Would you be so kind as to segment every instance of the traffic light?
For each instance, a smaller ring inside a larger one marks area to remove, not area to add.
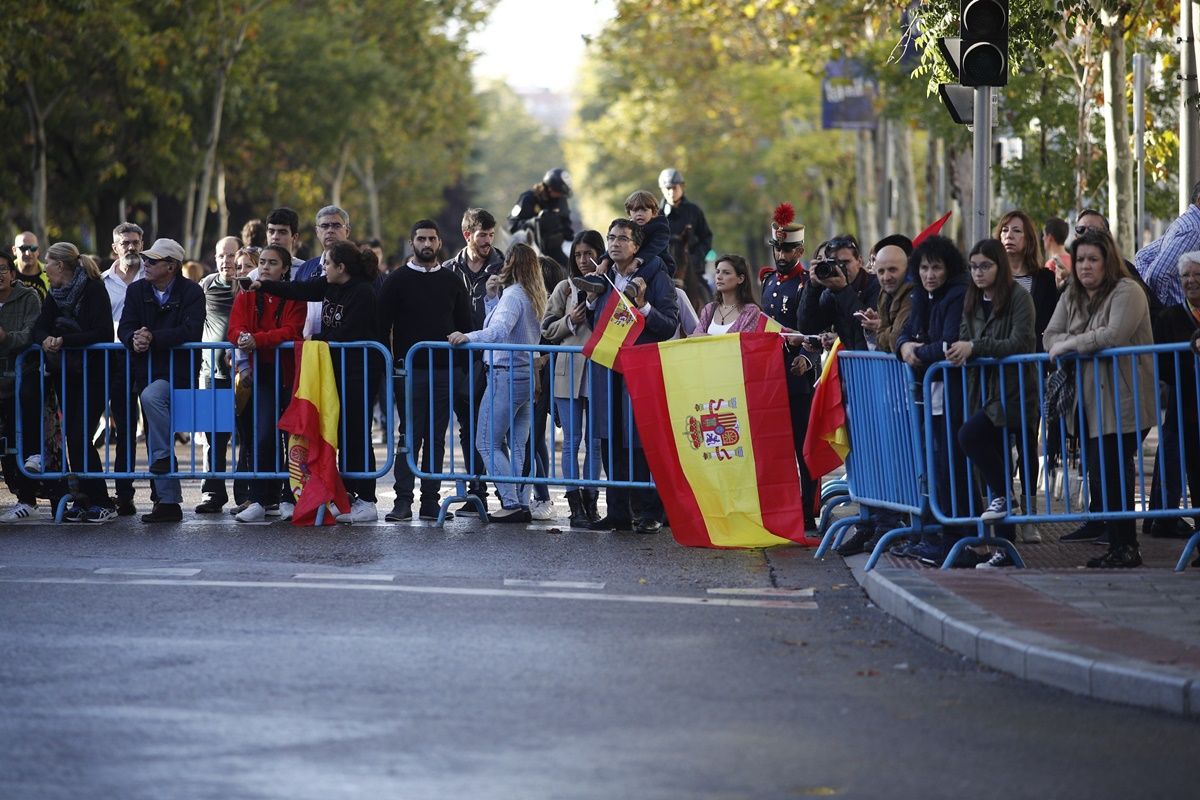
[[[960,19],[961,59],[959,65],[959,75],[961,86],[1006,86],[1008,77],[1008,49],[1009,5],[1008,0],[960,0]]]

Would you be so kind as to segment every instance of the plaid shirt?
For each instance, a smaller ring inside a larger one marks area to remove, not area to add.
[[[1190,204],[1185,212],[1168,227],[1164,235],[1136,253],[1135,260],[1136,269],[1164,307],[1182,304],[1184,299],[1178,271],[1179,256],[1189,251],[1200,250],[1200,207]]]

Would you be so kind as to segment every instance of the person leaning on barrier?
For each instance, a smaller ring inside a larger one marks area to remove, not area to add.
[[[1200,502],[1200,422],[1198,418],[1195,360],[1189,350],[1182,353],[1163,352],[1159,354],[1159,378],[1165,388],[1164,416],[1160,431],[1160,442],[1174,441],[1178,449],[1179,438],[1182,433],[1183,453],[1182,459],[1190,498],[1189,506],[1195,508]],[[1184,252],[1179,258],[1177,269],[1184,297],[1183,302],[1166,308],[1152,324],[1155,344],[1196,342],[1200,328],[1200,251]],[[1152,490],[1148,499],[1150,508],[1178,508],[1183,493],[1178,461],[1174,466],[1174,474],[1169,474],[1170,466],[1156,463]],[[1158,538],[1189,538],[1194,531],[1182,519],[1172,518],[1147,519],[1143,524],[1143,534]],[[1176,404],[1176,391],[1181,401]]]
[[[126,352],[113,350],[109,354],[109,415],[108,424],[109,442],[116,451],[113,465],[117,473],[127,473],[134,462],[134,447],[140,412],[125,380],[127,360]],[[112,250],[115,259],[102,276],[112,307],[112,325],[115,333],[123,312],[128,287],[135,281],[145,277],[140,255],[144,245],[142,228],[134,223],[124,222],[114,227]],[[119,478],[114,480],[118,515],[131,516],[137,513],[134,498],[134,484],[131,478]]]
[[[524,464],[525,474],[545,477],[550,474],[551,457],[548,449],[547,434],[551,402],[550,385],[551,380],[548,367],[549,354],[540,354],[534,357],[534,368],[536,384],[532,415],[530,439],[534,456]],[[535,520],[546,521],[554,518],[554,508],[547,483],[539,483],[532,486],[533,499],[530,508],[531,518]],[[563,280],[563,270],[556,261],[546,256],[539,256],[538,260],[548,301],[549,288],[556,286]],[[544,307],[538,320],[545,313]]]
[[[5,483],[17,502],[10,508],[0,513],[0,524],[28,521],[37,506],[37,484],[20,470],[17,461],[16,415],[19,399],[16,394],[16,380],[14,373],[17,355],[31,343],[33,326],[40,313],[41,303],[36,292],[16,279],[17,271],[15,259],[0,251],[0,426],[5,442],[0,461]],[[40,417],[41,409],[35,398],[33,403],[21,410],[25,417],[23,451],[27,457],[40,453],[42,449],[38,440],[39,425],[30,423]],[[25,357],[22,382],[37,383],[37,358],[31,354]]]
[[[289,299],[321,304],[320,330],[311,338],[334,343],[378,341],[380,334],[375,283],[378,273],[378,263],[371,249],[346,241],[338,241],[326,253],[325,275],[305,282],[255,281],[248,288]],[[342,473],[375,471],[375,459],[371,441],[372,418],[369,399],[375,396],[383,373],[383,364],[368,350],[365,360],[360,352],[340,350],[332,352],[334,374],[339,383],[340,408],[344,424],[339,424],[339,448]],[[350,511],[337,515],[337,521],[347,523],[376,521],[376,479],[343,477],[346,488],[353,496]]]
[[[584,377],[587,361],[581,354],[558,353],[553,360],[552,392],[556,424],[562,429],[561,474],[565,480],[580,478],[579,453],[581,442],[585,450],[583,474],[584,479],[597,479],[598,454],[594,452],[594,421],[589,421],[585,435],[589,389]],[[591,275],[595,270],[600,256],[605,250],[604,237],[596,230],[585,230],[576,235],[570,253],[571,270],[570,277],[561,281],[551,293],[542,323],[542,336],[546,343],[567,346],[583,346],[593,332],[587,318],[586,293],[572,284],[571,278]],[[597,508],[598,490],[590,487],[570,489],[566,494],[570,512],[570,527],[585,527],[600,519]]]
[[[115,503],[110,497],[103,477],[104,469],[92,436],[105,409],[107,396],[106,375],[107,354],[101,350],[88,352],[75,349],[113,341],[111,304],[98,267],[90,257],[81,255],[73,244],[59,242],[47,249],[45,268],[51,287],[32,330],[32,341],[41,345],[45,354],[46,372],[42,391],[57,394],[62,413],[64,447],[70,472],[90,474],[79,478],[79,491],[64,517],[65,521],[103,523],[117,518]],[[34,407],[41,405],[42,394],[31,380],[23,389],[35,395]],[[61,488],[64,494],[67,489],[64,481]]]
[[[202,341],[212,343],[225,342],[234,296],[238,254],[242,251],[237,237],[227,236],[217,242],[214,249],[217,271],[203,277],[198,283],[205,296],[206,312]],[[222,348],[197,352],[200,362],[199,389],[226,388],[231,387],[230,354]],[[231,435],[226,432],[206,432],[203,452],[204,461],[210,472],[223,473],[227,468],[227,458]],[[218,514],[229,499],[225,481],[219,478],[207,478],[202,485],[202,502],[194,508],[197,514]],[[258,247],[249,252],[257,253]]]
[[[993,367],[968,367],[964,370],[967,389],[967,418],[957,433],[958,444],[973,463],[992,497],[980,519],[996,524],[1010,513],[1012,502],[1006,454],[1010,451],[1009,436],[1018,438],[1018,464],[1026,491],[1034,491],[1028,478],[1038,456],[1023,444],[1036,441],[1038,420],[1036,400],[1026,395],[1036,394],[1036,379],[1031,368],[1004,367],[1002,388],[1000,371]],[[1028,292],[1014,280],[1005,250],[999,240],[987,239],[979,241],[968,254],[972,281],[965,294],[958,341],[950,345],[945,357],[958,368],[973,358],[1002,358],[1036,352],[1035,306]],[[1005,549],[997,549],[989,560],[977,566],[988,568],[1012,566],[1013,562]],[[1012,525],[998,525],[997,533],[1012,542],[1016,538]],[[968,477],[964,474],[957,479],[965,483]]]
[[[1157,421],[1156,393],[1151,356],[1121,356],[1117,367],[1088,358],[1079,358],[1075,367],[1080,370],[1083,429],[1080,435],[1086,446],[1091,512],[1133,511],[1135,482],[1134,459],[1141,457],[1141,442]],[[1117,246],[1108,234],[1089,230],[1075,239],[1072,245],[1073,276],[1045,332],[1044,341],[1052,360],[1070,356],[1087,356],[1109,348],[1153,344],[1149,306],[1144,293],[1125,272]],[[1100,523],[1108,534],[1108,552],[1087,562],[1088,568],[1127,568],[1141,565],[1136,526],[1131,518]],[[1070,428],[1077,424],[1077,414],[1070,414],[1065,420]]]
[[[586,301],[589,324],[595,329],[598,314],[605,306],[611,291],[622,291],[646,322],[635,344],[665,341],[673,336],[679,323],[676,289],[660,259],[652,258],[639,265],[636,259],[641,242],[641,231],[633,221],[619,217],[610,224],[606,242],[614,264],[603,284],[593,284],[598,291],[588,291]],[[592,413],[600,440],[603,464],[611,482],[650,481],[650,474],[640,440],[633,426],[623,376],[589,361]],[[655,490],[611,485],[606,490],[608,514],[590,526],[595,530],[636,530],[641,533],[652,534],[661,531],[663,512],[661,500]]]
[[[529,455],[534,390],[531,377],[532,352],[499,350],[488,362],[491,374],[478,413],[476,448],[481,454],[488,474],[513,477],[526,474],[523,467]],[[489,303],[489,312],[483,329],[472,332],[453,331],[446,338],[452,346],[470,343],[502,343],[535,346],[540,341],[540,322],[546,310],[547,295],[537,254],[531,247],[518,243],[511,246],[499,278],[499,296]],[[529,484],[497,483],[496,489],[501,498],[501,510],[488,516],[490,522],[524,523],[532,520],[528,504]]]
[[[243,410],[252,417],[251,434],[242,444],[242,449],[252,451],[254,471],[263,474],[286,471],[286,461],[281,458],[281,440],[277,425],[292,396],[295,358],[292,350],[277,351],[280,345],[300,339],[306,316],[305,304],[259,291],[240,291],[235,298],[229,319],[227,338],[247,361],[254,387],[253,398]],[[246,523],[264,521],[269,509],[279,506],[281,519],[289,519],[294,503],[286,490],[287,499],[281,503],[281,481],[275,477],[249,481],[248,506],[235,515],[235,521]],[[261,281],[280,281],[291,263],[291,253],[281,245],[268,245],[259,255],[257,270]]]
[[[942,360],[950,346],[958,340],[967,281],[965,262],[961,253],[952,241],[942,236],[930,236],[915,249],[909,261],[909,277],[921,285],[913,290],[911,315],[897,340],[898,356],[922,377],[925,368]],[[923,400],[931,408],[932,426],[925,434],[931,436],[934,447],[932,468],[937,487],[939,505],[952,515],[965,514],[968,504],[963,482],[957,481],[951,493],[950,474],[965,472],[965,458],[954,434],[962,423],[963,407],[956,400],[962,396],[960,379],[955,372],[947,372],[945,381],[935,382]],[[965,534],[960,526],[946,526],[941,533],[924,533],[918,543],[897,545],[892,551],[896,555],[918,559],[927,563],[940,564],[955,541]]]
[[[407,354],[420,341],[444,341],[452,332],[473,328],[475,323],[468,287],[457,273],[437,261],[437,253],[441,246],[440,233],[434,220],[422,219],[413,224],[410,237],[414,258],[386,278],[380,291],[378,312],[383,343],[390,348],[395,366],[402,369]],[[405,378],[397,376],[393,383],[400,441],[394,464],[395,505],[384,519],[392,522],[411,520],[416,480],[404,451],[410,451],[424,472],[439,473],[443,470],[446,436],[452,403],[459,400],[450,396],[451,358],[444,350],[414,355],[412,375],[413,397],[406,398]],[[439,513],[441,481],[424,477],[421,481],[419,518],[436,521]],[[473,362],[454,354],[456,388],[470,395],[465,367]],[[481,459],[472,460],[465,454],[475,452],[473,442],[464,444],[464,457],[454,465],[459,469],[483,470]],[[476,409],[458,410],[460,426],[468,430]],[[405,429],[405,408],[411,404],[413,439],[407,441]],[[473,492],[486,505],[486,487],[477,483]],[[500,283],[498,274],[490,279],[493,285]]]
[[[173,471],[174,462],[171,399],[171,390],[191,388],[196,380],[200,360],[189,350],[173,350],[180,345],[201,341],[205,317],[205,303],[203,291],[180,273],[186,254],[175,240],[160,238],[141,254],[145,278],[130,284],[117,334],[119,340],[129,351],[130,391],[139,395],[145,423],[150,473],[162,476]],[[182,520],[182,494],[179,478],[154,478],[157,500],[149,513],[140,517],[144,523],[177,522]]]

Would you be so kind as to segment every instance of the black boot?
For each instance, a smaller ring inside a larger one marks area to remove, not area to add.
[[[566,498],[570,509],[569,526],[573,528],[586,528],[591,521],[587,516],[584,507],[584,502],[579,489],[577,489],[566,492]]]
[[[597,507],[599,492],[595,489],[580,489],[583,508],[588,523],[594,523],[600,520]]]

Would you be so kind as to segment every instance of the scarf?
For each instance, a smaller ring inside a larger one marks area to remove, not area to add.
[[[54,299],[62,315],[72,319],[76,319],[78,309],[88,278],[87,272],[82,264],[77,264],[70,284],[62,287],[54,287],[50,288],[50,294]]]
[[[1185,304],[1189,311],[1195,324],[1200,326],[1200,309],[1194,307],[1185,297]]]

